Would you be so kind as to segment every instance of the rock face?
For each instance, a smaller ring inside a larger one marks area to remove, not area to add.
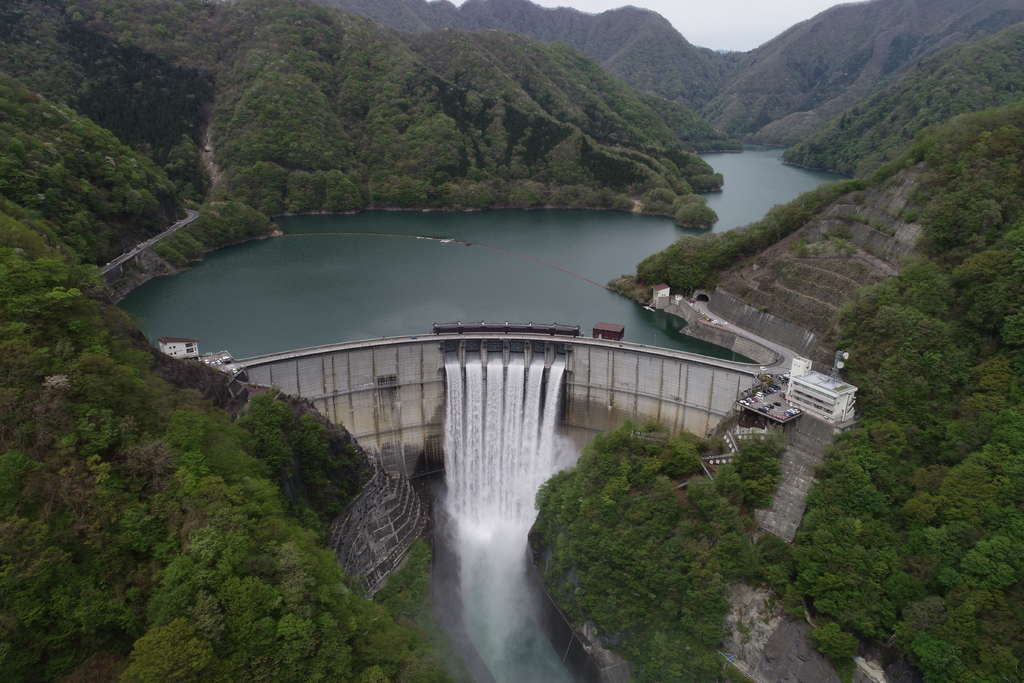
[[[729,596],[730,609],[725,618],[724,628],[732,633],[723,642],[723,651],[736,656],[740,668],[752,674],[761,681],[776,683],[839,683],[840,679],[827,659],[812,646],[807,637],[810,627],[785,615],[775,595],[767,589],[757,589],[738,583],[731,590]]]
[[[385,583],[388,575],[400,564],[414,538],[427,536],[429,512],[428,508],[408,480],[385,471],[380,464],[371,458],[370,463],[373,473],[363,490],[332,525],[329,544],[346,573],[364,580],[368,597],[372,597]]]
[[[531,552],[528,556],[527,578],[526,583],[529,596],[533,603],[533,612],[538,625],[555,651],[562,659],[562,663],[576,683],[628,683],[632,675],[631,661],[622,658],[604,647],[618,642],[618,638],[604,633],[605,642],[598,638],[596,626],[590,620],[579,626],[573,623],[556,603],[549,593]]]
[[[806,624],[788,618],[782,621],[769,640],[760,658],[754,666],[754,670],[764,679],[781,683],[840,683],[840,679],[827,659],[809,643],[807,636],[811,628]]]
[[[174,274],[183,270],[174,266],[160,256],[152,249],[146,249],[124,264],[124,277],[111,285],[110,298],[113,303],[117,303],[135,288],[158,276]]]
[[[766,589],[756,589],[743,584],[737,584],[731,588],[728,598],[730,609],[726,616],[724,625],[726,630],[731,630],[731,634],[723,643],[724,652],[734,655],[740,660],[751,664],[759,660],[771,637],[785,617],[777,598],[772,592]]]

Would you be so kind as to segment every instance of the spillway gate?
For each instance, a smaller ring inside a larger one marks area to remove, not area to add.
[[[523,334],[461,334],[395,338],[344,343],[239,360],[236,365],[245,369],[251,383],[278,387],[284,392],[310,400],[329,420],[343,424],[386,469],[409,478],[444,468],[444,422],[446,410],[445,359],[457,358],[463,370],[468,360],[479,360],[485,366],[499,353],[505,368],[512,357],[521,355],[526,366],[542,358],[547,373],[556,357],[565,360],[565,378],[559,403],[562,431],[581,445],[598,432],[613,429],[630,419],[635,422],[656,421],[673,431],[685,430],[703,435],[729,414],[740,391],[748,386],[757,366],[622,342]]]

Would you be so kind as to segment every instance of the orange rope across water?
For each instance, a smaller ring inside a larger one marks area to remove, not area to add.
[[[431,240],[438,242],[445,242],[449,241],[467,246],[473,246],[491,250],[532,261],[568,274],[607,290],[612,290],[612,288],[601,284],[568,270],[532,257],[502,249],[480,244],[442,238],[401,234],[351,232],[315,232],[313,233],[285,233],[283,237],[300,236],[360,236],[383,237],[400,237]]]

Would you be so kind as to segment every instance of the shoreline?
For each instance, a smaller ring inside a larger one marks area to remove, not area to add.
[[[180,266],[174,266],[160,255],[152,247],[148,247],[131,259],[137,263],[141,259],[149,262],[154,267],[151,269],[143,267],[141,271],[137,270],[133,272],[132,276],[126,276],[112,285],[108,285],[108,298],[110,302],[116,305],[133,290],[155,278],[177,275],[189,269],[190,265]],[[201,262],[208,253],[221,249],[253,241],[282,236],[286,234],[275,226],[273,230],[261,235],[257,235],[204,249],[197,257],[188,260],[188,264]]]
[[[521,206],[497,205],[481,208],[428,207],[423,208],[405,207],[375,207],[371,206],[349,211],[339,211],[317,210],[301,212],[283,212],[269,217],[270,222],[282,217],[295,217],[309,215],[329,215],[350,216],[369,211],[470,213],[490,211],[527,211],[550,210],[583,211],[608,211],[646,215],[674,220],[673,216],[653,213],[645,214],[642,209],[642,201],[634,198],[630,207],[625,208],[605,207],[571,207],[549,204],[538,206]],[[115,305],[136,288],[157,277],[175,276],[189,269],[189,265],[173,266],[149,246],[132,259],[136,263],[148,261],[152,268],[146,268],[146,263],[142,263],[143,269],[121,279],[108,287],[108,297]],[[203,261],[206,255],[211,252],[251,241],[283,236],[287,234],[275,225],[274,229],[264,234],[206,248],[197,257],[188,260],[188,264]],[[713,226],[688,226],[675,223],[678,227],[708,231],[712,230]],[[722,187],[711,189],[692,193],[723,192]],[[723,150],[740,153],[744,150]]]

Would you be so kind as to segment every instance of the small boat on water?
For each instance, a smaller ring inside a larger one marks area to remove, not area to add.
[[[644,308],[649,311],[654,312],[655,312],[656,309],[648,305],[645,305]]]

